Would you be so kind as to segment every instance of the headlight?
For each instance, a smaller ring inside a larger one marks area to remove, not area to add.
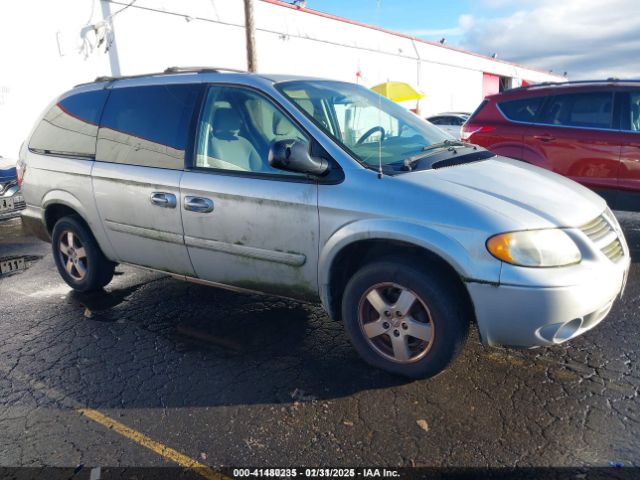
[[[566,233],[558,229],[545,229],[504,233],[496,235],[488,239],[486,243],[487,248],[492,255],[502,261],[515,265],[529,267],[556,267],[574,264],[581,261],[581,254],[576,244]]]

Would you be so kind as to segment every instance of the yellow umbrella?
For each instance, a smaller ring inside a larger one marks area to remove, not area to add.
[[[426,96],[422,93],[417,91],[409,84],[402,82],[394,82],[390,81],[371,87],[372,90],[394,101],[399,102],[411,100],[418,100]]]

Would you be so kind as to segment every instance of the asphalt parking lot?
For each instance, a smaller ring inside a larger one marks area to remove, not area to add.
[[[584,336],[559,347],[524,351],[483,348],[474,331],[461,357],[443,374],[432,380],[407,382],[366,366],[350,346],[341,325],[329,320],[320,307],[286,300],[239,294],[173,280],[167,276],[122,266],[104,294],[81,295],[71,292],[55,271],[48,244],[24,236],[19,219],[0,224],[0,257],[26,256],[28,269],[0,279],[0,466],[166,466],[191,460],[208,466],[422,466],[640,466],[640,214],[620,214],[634,260],[625,295],[602,324]]]

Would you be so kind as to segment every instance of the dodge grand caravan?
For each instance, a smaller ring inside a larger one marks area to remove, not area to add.
[[[456,141],[403,108],[358,85],[329,80],[249,74],[216,70],[171,68],[160,74],[98,79],[61,95],[45,111],[21,149],[19,176],[27,206],[22,219],[39,237],[52,242],[53,257],[62,278],[76,291],[99,290],[111,281],[117,262],[163,271],[177,278],[222,287],[321,302],[331,317],[342,321],[355,349],[371,365],[408,377],[429,377],[443,370],[461,350],[471,324],[476,324],[484,344],[524,347],[559,344],[579,335],[601,322],[623,290],[630,262],[629,251],[617,221],[600,197],[572,181],[545,170],[496,155],[477,146]]]

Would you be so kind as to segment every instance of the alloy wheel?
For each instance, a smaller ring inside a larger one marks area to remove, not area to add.
[[[75,281],[82,281],[87,274],[87,257],[85,249],[78,236],[74,234],[71,230],[65,230],[60,237],[58,244],[58,248],[60,257],[65,270]]]
[[[431,347],[434,339],[434,325],[428,308],[422,299],[411,290],[395,283],[382,283],[370,287],[362,296],[359,303],[358,314],[359,323],[364,336],[377,353],[393,361],[400,363],[413,363],[424,357]]]

